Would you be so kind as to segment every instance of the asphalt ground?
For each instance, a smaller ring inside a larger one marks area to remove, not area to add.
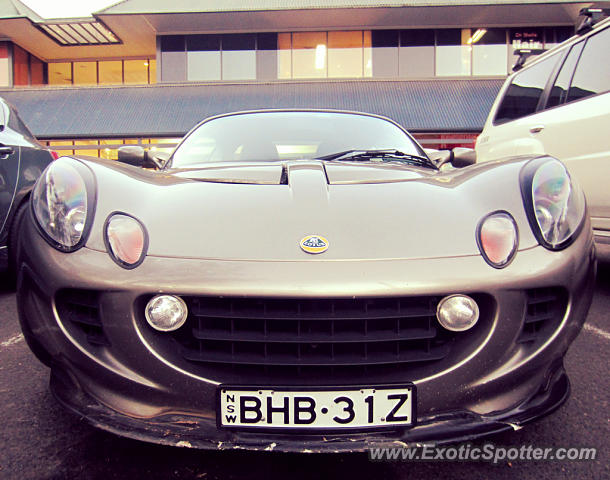
[[[97,430],[59,406],[48,390],[49,370],[37,361],[27,348],[18,326],[14,292],[9,286],[0,289],[0,479],[111,479],[118,478],[141,479],[235,479],[256,478],[293,480],[325,478],[340,479],[495,479],[610,479],[608,398],[610,390],[609,363],[610,331],[610,265],[600,265],[593,302],[585,327],[568,352],[565,363],[572,385],[572,393],[567,403],[552,415],[517,431],[500,434],[475,443],[472,447],[482,447],[488,443],[507,448],[596,447],[596,459],[584,461],[501,461],[496,464],[480,461],[370,461],[366,454],[346,454],[300,455],[275,452],[201,451],[153,445],[122,438]]]

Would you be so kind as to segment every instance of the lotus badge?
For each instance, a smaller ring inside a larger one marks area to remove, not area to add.
[[[301,248],[306,252],[312,254],[317,254],[325,252],[328,248],[329,244],[328,240],[324,237],[317,235],[308,235],[301,240],[300,243]]]

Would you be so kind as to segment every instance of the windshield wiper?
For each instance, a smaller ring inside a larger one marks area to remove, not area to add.
[[[383,149],[365,150],[353,149],[330,154],[315,158],[319,160],[329,161],[333,160],[354,161],[367,161],[374,158],[378,158],[393,161],[397,161],[437,169],[433,162],[423,156],[408,154],[395,149]]]

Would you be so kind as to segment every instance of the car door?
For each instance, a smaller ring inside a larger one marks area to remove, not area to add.
[[[10,128],[7,124],[9,116],[8,109],[5,104],[0,103],[0,228],[0,248],[6,245],[7,228],[6,224],[12,203],[14,199],[16,187],[18,179],[20,154],[20,139]]]

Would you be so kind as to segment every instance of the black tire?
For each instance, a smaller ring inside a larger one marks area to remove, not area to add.
[[[17,275],[17,271],[18,265],[17,266],[18,250],[18,233],[24,218],[27,213],[27,209],[30,204],[25,200],[18,208],[15,213],[9,231],[7,244],[8,248],[8,278],[11,283],[15,284]]]

